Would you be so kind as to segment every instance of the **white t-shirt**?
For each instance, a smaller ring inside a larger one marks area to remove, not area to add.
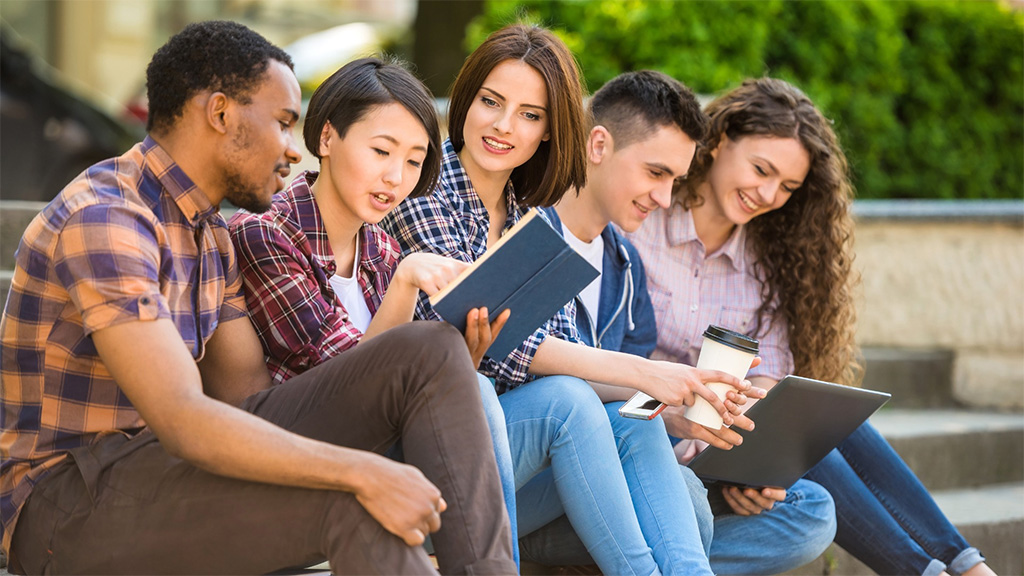
[[[599,275],[588,286],[581,291],[580,297],[590,318],[592,327],[597,327],[596,319],[599,309],[601,286],[601,275],[603,271],[603,264],[604,246],[603,237],[599,235],[589,243],[584,242],[574,235],[563,223],[562,225],[563,235],[567,243],[597,269]]]
[[[358,269],[361,239],[357,236],[354,263],[349,277],[344,277],[335,273],[329,280],[337,298],[349,315],[349,321],[360,331],[365,333],[370,323],[372,316],[366,303],[364,295],[358,281]]]

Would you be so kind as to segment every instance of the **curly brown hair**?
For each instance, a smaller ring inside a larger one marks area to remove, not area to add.
[[[676,200],[687,210],[704,202],[697,192],[713,163],[712,153],[725,134],[732,142],[751,135],[798,139],[810,155],[810,168],[804,183],[781,208],[752,219],[746,226],[748,248],[754,256],[755,272],[761,280],[763,300],[752,335],[761,334],[763,321],[779,317],[787,323],[789,343],[799,375],[857,386],[863,373],[854,339],[855,315],[853,292],[859,278],[852,269],[853,224],[851,210],[854,191],[849,179],[848,163],[830,123],[798,88],[776,78],[750,79],[710,103],[705,110],[711,120],[708,138],[697,152],[687,179],[676,191]]]

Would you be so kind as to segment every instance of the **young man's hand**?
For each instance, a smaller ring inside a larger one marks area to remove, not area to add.
[[[428,534],[437,531],[441,525],[440,514],[446,510],[447,505],[440,492],[417,468],[373,454],[364,469],[364,480],[354,491],[357,499],[367,512],[385,528],[411,546],[421,545]]]
[[[772,509],[775,503],[784,501],[786,496],[786,490],[782,488],[763,488],[759,490],[751,488],[742,489],[736,486],[722,486],[722,492],[725,500],[735,514],[743,516],[757,515],[764,511],[768,511]]]
[[[487,307],[471,309],[467,315],[467,325],[465,333],[465,339],[474,367],[478,367],[486,351],[497,336],[507,321],[510,315],[510,310],[506,309],[494,321],[490,323]]]
[[[754,429],[754,422],[740,412],[737,407],[732,409],[728,418],[724,420],[726,424],[718,430],[713,430],[684,418],[685,408],[675,407],[667,407],[661,414],[669,434],[678,438],[699,440],[717,448],[728,450],[742,443],[742,438],[735,430],[726,426],[738,427],[749,431]],[[726,404],[736,406],[727,400]]]
[[[714,370],[698,369],[687,365],[661,361],[650,361],[651,370],[646,370],[647,381],[641,389],[649,395],[671,406],[692,406],[696,396],[704,397],[727,421],[730,411],[719,397],[708,388],[706,384],[719,382],[731,385],[736,391],[748,397],[758,399],[764,397],[766,391],[751,386],[749,381],[738,379],[722,371]]]

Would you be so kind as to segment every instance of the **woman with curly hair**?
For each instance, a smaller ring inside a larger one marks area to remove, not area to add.
[[[861,375],[854,338],[855,313],[852,291],[857,279],[852,269],[853,224],[850,212],[853,195],[846,159],[830,123],[801,91],[780,79],[751,79],[709,104],[710,133],[668,210],[656,212],[631,239],[645,262],[651,296],[659,321],[656,357],[691,364],[697,357],[706,325],[718,324],[760,338],[762,363],[747,374],[753,385],[768,388],[789,373],[857,386]],[[872,425],[865,423],[805,476],[827,488],[835,500],[838,523],[836,542],[879,574],[992,574],[978,550],[969,546],[936,505],[919,480]],[[722,447],[736,444],[740,436],[726,427],[714,432],[682,418],[683,409],[670,408],[665,415],[669,429],[684,429],[694,441],[680,443],[676,448],[680,461],[688,461],[706,443]],[[772,504],[760,492],[727,487],[712,495],[738,515],[756,514]]]

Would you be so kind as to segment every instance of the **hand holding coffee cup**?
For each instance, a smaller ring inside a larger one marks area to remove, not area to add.
[[[718,326],[710,325],[704,333],[704,338],[696,368],[722,371],[743,380],[759,349],[759,341],[736,332]],[[723,422],[721,414],[705,399],[698,396],[692,406],[686,409],[684,414],[685,418],[712,429],[721,429]],[[727,393],[733,386],[727,384],[714,382],[707,385],[709,389],[724,401]]]

